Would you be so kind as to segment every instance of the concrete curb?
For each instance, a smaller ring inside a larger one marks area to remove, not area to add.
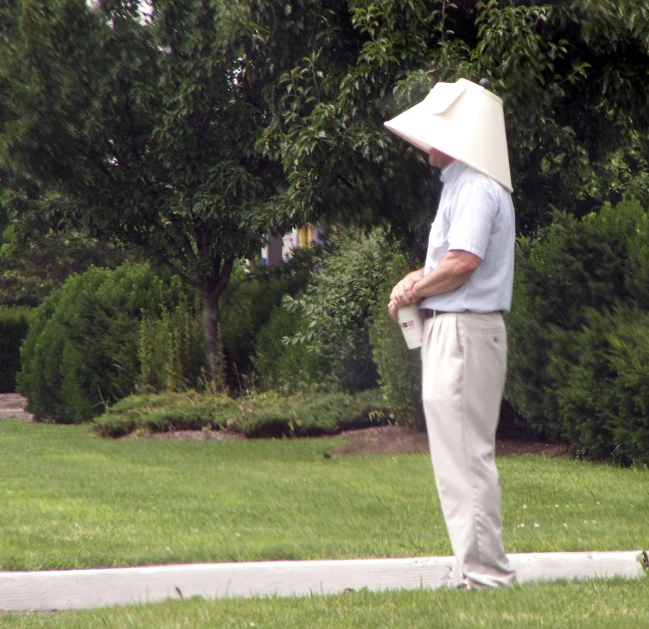
[[[435,589],[454,585],[457,581],[452,557],[426,558],[261,562],[249,563],[197,564],[126,568],[36,572],[0,572],[0,612],[27,612],[81,609],[119,605],[154,603],[170,599],[281,596],[301,596],[315,594],[332,594],[364,588],[374,591],[401,589]],[[644,573],[641,563],[642,550],[625,552],[539,553],[510,555],[510,561],[517,571],[519,582],[615,577],[638,578]]]

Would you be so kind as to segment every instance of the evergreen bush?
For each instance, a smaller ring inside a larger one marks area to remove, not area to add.
[[[635,309],[630,309],[616,318],[616,327],[609,339],[610,349],[608,356],[611,366],[616,375],[612,388],[617,411],[612,419],[613,455],[623,462],[629,461],[636,464],[649,465],[649,313],[645,311],[639,312]]]
[[[218,395],[200,394],[194,391],[181,392],[166,392],[159,394],[151,393],[132,395],[119,401],[93,420],[93,427],[101,436],[117,438],[135,432],[153,433],[174,430],[208,430],[226,428],[240,415],[240,405],[232,399],[222,394]]]
[[[638,202],[622,202],[615,208],[605,205],[598,214],[592,214],[580,219],[556,211],[552,225],[533,238],[520,238],[518,242],[512,311],[507,318],[509,334],[509,374],[506,395],[520,414],[536,428],[552,436],[561,431],[557,419],[557,404],[547,371],[552,346],[550,332],[554,327],[575,332],[586,323],[587,308],[592,308],[599,312],[612,308],[616,303],[635,303],[649,305],[649,299],[641,286],[649,277],[649,258],[646,240],[649,235],[647,216]]]
[[[379,374],[379,384],[385,401],[395,421],[400,424],[422,429],[425,425],[421,392],[421,355],[419,350],[409,350],[399,326],[390,316],[387,309],[390,294],[394,285],[412,269],[405,256],[397,251],[392,257],[387,265],[386,272],[380,287],[370,330],[373,358]]]
[[[595,459],[614,457],[624,462],[641,460],[648,433],[644,412],[647,391],[643,383],[649,376],[649,357],[645,351],[647,314],[649,310],[649,217],[637,201],[623,201],[616,208],[606,204],[598,213],[579,219],[556,212],[555,223],[534,238],[519,239],[516,264],[513,308],[507,319],[509,334],[509,375],[505,396],[532,428],[548,436],[568,441],[576,454]],[[637,348],[633,348],[633,339],[637,339]]]
[[[562,434],[570,443],[572,451],[578,456],[589,459],[601,459],[612,458],[623,464],[649,464],[649,313],[634,306],[621,306],[610,312],[599,313],[593,310],[587,312],[587,323],[576,333],[555,329],[552,335],[558,349],[552,355],[548,371],[555,390]]]
[[[384,424],[388,418],[377,391],[368,391],[358,394],[322,393],[310,390],[306,390],[296,395],[283,395],[273,392],[243,396],[235,400],[224,395],[199,394],[195,392],[136,395],[121,400],[93,421],[94,429],[102,436],[117,437],[134,432],[152,433],[179,430],[231,430],[252,438],[312,436],[337,433],[345,429]]]
[[[16,383],[16,375],[20,369],[20,348],[27,334],[29,325],[29,310],[25,308],[13,308],[0,306],[0,393],[10,393],[15,391]]]
[[[94,268],[81,275],[69,278],[60,289],[55,290],[34,312],[33,322],[22,349],[22,368],[17,378],[18,388],[30,401],[30,410],[40,418],[48,418],[61,423],[76,423],[89,420],[115,401],[134,392],[140,377],[140,360],[138,356],[140,321],[144,312],[160,317],[163,307],[176,308],[184,290],[179,280],[165,282],[146,265],[125,264],[114,271]]]

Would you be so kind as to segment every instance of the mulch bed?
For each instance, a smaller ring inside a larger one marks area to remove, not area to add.
[[[420,454],[429,452],[427,437],[426,433],[399,426],[380,426],[356,430],[345,431],[340,435],[349,439],[346,443],[331,451],[330,455],[376,454]],[[555,457],[568,457],[568,448],[564,445],[549,443],[532,439],[503,437],[497,439],[497,455],[518,454],[534,454]],[[125,439],[194,440],[214,440],[219,441],[245,439],[245,435],[232,431],[196,431],[182,430],[146,435],[129,434]],[[34,421],[32,414],[25,411],[26,401],[22,395],[14,393],[0,395],[0,418],[15,418],[30,422]]]
[[[429,453],[429,447],[426,433],[399,426],[383,426],[346,432],[341,435],[352,438],[349,442],[332,451],[332,454],[416,454]],[[568,455],[568,449],[566,445],[552,444],[535,440],[507,438],[498,438],[496,451],[497,455],[518,454],[536,454],[555,457]]]

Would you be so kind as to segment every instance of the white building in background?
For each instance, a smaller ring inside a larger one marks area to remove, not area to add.
[[[315,243],[324,243],[324,230],[318,227],[310,225],[303,227],[294,229],[290,232],[282,236],[275,235],[271,231],[268,235],[268,242],[267,246],[263,248],[261,253],[263,265],[273,267],[278,266],[283,262],[287,262],[292,256],[292,250],[301,247],[309,246]]]

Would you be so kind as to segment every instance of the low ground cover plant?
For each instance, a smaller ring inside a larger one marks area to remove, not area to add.
[[[373,390],[357,394],[323,393],[312,390],[307,390],[298,395],[284,395],[274,392],[255,394],[236,399],[224,395],[204,394],[193,392],[135,395],[121,400],[92,422],[98,434],[109,437],[118,437],[133,432],[161,432],[183,430],[228,430],[240,432],[249,437],[311,436],[337,433],[345,429],[387,423],[390,417],[379,391]]]

